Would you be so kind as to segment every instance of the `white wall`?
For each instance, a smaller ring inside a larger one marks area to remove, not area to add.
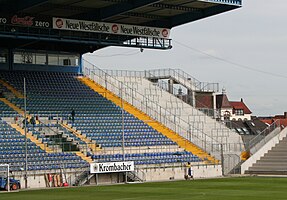
[[[176,168],[158,169],[151,169],[145,170],[146,177],[146,181],[148,182],[155,181],[159,181],[178,180],[184,180],[184,176],[186,172],[184,167],[180,167]],[[222,170],[221,165],[207,165],[205,166],[193,166],[193,170],[194,178],[211,178],[218,177],[222,176]]]
[[[230,120],[236,119],[234,120],[238,121],[240,118],[243,122],[246,118],[246,120],[251,120],[251,114],[238,115],[232,114],[230,118]]]

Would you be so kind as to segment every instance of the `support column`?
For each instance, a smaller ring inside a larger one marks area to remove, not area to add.
[[[168,81],[168,89],[169,93],[173,94],[173,81],[174,80],[170,79]]]
[[[13,49],[10,49],[9,47],[8,52],[8,59],[7,57],[8,61],[7,59],[9,70],[13,70],[13,60],[14,62],[13,53]]]
[[[79,61],[78,65],[79,65],[78,73],[83,73],[83,62],[82,58],[83,60],[82,54],[80,54]]]
[[[217,118],[216,113],[217,109],[216,111],[216,93],[214,92],[212,93],[213,99],[213,107],[214,113],[213,116],[215,120]]]
[[[189,90],[187,91],[188,95],[188,100],[189,98],[188,103],[194,107],[196,106],[195,91]]]

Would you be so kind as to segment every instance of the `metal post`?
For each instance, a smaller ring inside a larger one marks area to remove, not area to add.
[[[121,81],[121,91],[120,89],[121,93],[120,91],[121,97],[121,103],[122,119],[122,149],[123,157],[123,161],[125,161],[125,134],[124,127],[125,129],[124,124],[124,109],[123,94],[123,84]],[[127,172],[125,172],[125,184],[127,181]]]
[[[221,150],[221,162],[222,172],[223,177],[224,175],[224,159],[223,148],[223,144],[220,144]]]
[[[27,119],[26,106],[26,80],[24,76],[24,124],[25,140],[25,172],[24,176],[25,182],[25,188],[29,187],[28,186],[27,179],[28,179],[27,175],[28,165],[27,148],[27,122],[26,117]]]
[[[120,92],[121,96],[121,104],[122,120],[122,149],[123,157],[123,161],[125,161],[125,140],[124,135],[125,137],[124,127],[125,129],[124,124],[124,109],[123,94],[123,85],[121,82],[121,94]]]
[[[8,172],[7,177],[7,191],[10,192],[10,174],[9,174],[10,172],[9,168],[9,164],[7,164],[7,169],[8,167],[7,172]]]

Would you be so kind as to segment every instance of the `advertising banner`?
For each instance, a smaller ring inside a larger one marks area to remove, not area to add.
[[[57,18],[53,17],[53,28],[56,29],[65,30],[76,31],[91,32],[100,33],[115,34],[122,35],[135,36],[146,37],[163,38],[168,39],[170,34],[170,29],[163,28],[149,27],[143,26],[131,25],[112,23],[101,22],[89,21],[77,20],[73,19]]]
[[[6,16],[0,16],[0,25],[12,25],[30,27],[47,28],[51,28],[52,26],[51,27],[52,20],[50,19],[46,19],[29,15],[22,15],[14,14],[16,15]]]
[[[120,162],[102,163],[91,163],[90,166],[90,173],[110,173],[121,172],[134,171],[134,162],[132,161],[126,161],[124,162]]]

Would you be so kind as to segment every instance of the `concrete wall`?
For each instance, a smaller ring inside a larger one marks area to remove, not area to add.
[[[149,169],[144,170],[145,176],[145,180],[146,182],[157,181],[179,180],[184,180],[184,176],[186,173],[186,169],[183,167],[177,167],[177,168]],[[221,165],[207,165],[205,166],[193,166],[193,170],[194,178],[211,178],[218,177],[222,176],[222,170]]]
[[[38,65],[30,64],[32,65],[22,64],[13,64],[13,70],[34,71],[39,71],[56,72],[67,72],[78,73],[80,69],[78,66],[58,66]]]
[[[43,188],[47,187],[46,184],[45,178],[45,174],[50,174],[54,175],[57,174],[61,174],[60,170],[52,170],[50,171],[29,171],[28,174],[27,184],[28,188]],[[75,181],[77,176],[79,176],[82,171],[82,170],[79,171],[65,170],[66,177],[67,181],[69,184],[70,185],[74,184]],[[20,180],[21,186],[23,188],[25,188],[25,185],[24,172],[13,172],[12,177],[13,177],[18,180]],[[52,186],[52,183],[49,184]]]
[[[146,182],[161,181],[180,180],[184,180],[184,176],[186,173],[186,167],[168,167],[166,168],[158,168],[140,169],[136,174],[142,179]],[[124,182],[124,173],[111,173],[107,174],[100,174],[93,176],[87,184],[90,185],[97,185],[116,184]],[[193,170],[194,178],[211,178],[218,177],[222,176],[222,172],[221,165],[203,165],[201,166],[193,166]],[[35,174],[31,173],[28,176],[28,188],[46,188],[45,173],[48,174],[49,172],[47,171],[44,173],[35,172]],[[69,170],[66,174],[67,181],[71,186],[75,182],[76,178],[80,175],[82,171],[74,172]],[[21,172],[13,174],[15,179],[19,179],[21,183],[21,187],[23,188],[25,187],[24,172]],[[51,171],[50,173],[54,175],[55,174],[60,174],[60,171]]]
[[[93,185],[99,185],[112,184],[123,183],[124,181],[124,173],[111,173],[107,174],[99,174],[92,177],[88,184]]]

